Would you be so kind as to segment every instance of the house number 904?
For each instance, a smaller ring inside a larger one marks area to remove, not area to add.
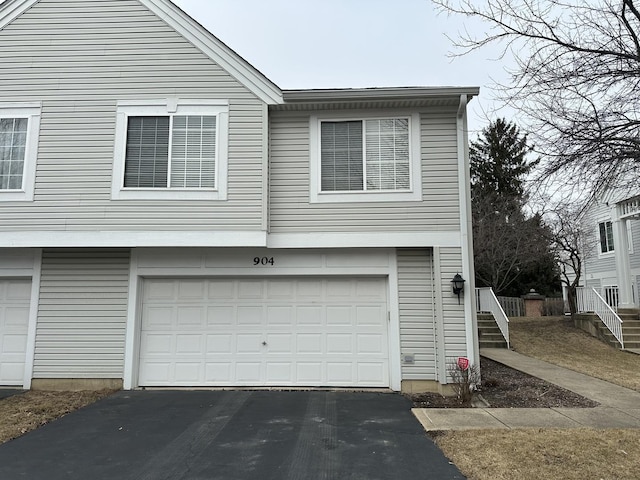
[[[275,262],[273,257],[254,257],[253,262],[254,266],[262,265],[263,266],[269,265],[273,266]]]

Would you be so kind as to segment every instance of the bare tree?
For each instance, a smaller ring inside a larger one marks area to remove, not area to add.
[[[499,86],[498,96],[520,113],[520,120],[529,132],[529,137],[543,157],[540,170],[546,179],[561,173],[563,182],[577,184],[593,193],[611,186],[625,186],[636,181],[640,168],[640,37],[640,6],[635,0],[432,0],[444,11],[482,20],[488,25],[487,33],[479,36],[464,32],[454,43],[461,54],[495,43],[501,44],[504,53],[515,57],[516,67],[511,73],[510,84]]]
[[[593,233],[593,229],[586,226],[582,215],[585,208],[572,206],[557,206],[545,213],[548,226],[549,241],[560,265],[561,281],[567,288],[567,297],[571,316],[577,312],[576,297],[576,288],[581,284],[584,268],[585,254],[593,250],[597,244],[597,239]]]

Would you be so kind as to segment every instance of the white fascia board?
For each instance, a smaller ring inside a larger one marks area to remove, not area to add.
[[[365,248],[422,247],[440,246],[461,247],[461,233],[457,231],[440,231],[438,232],[375,232],[353,233],[325,233],[321,232],[307,233],[295,233],[269,234],[267,240],[267,248],[356,248],[361,247]]]
[[[282,92],[277,86],[216,37],[169,0],[138,0],[145,6],[213,60],[263,101],[268,104],[283,104]]]
[[[19,1],[17,0],[12,2],[10,1],[5,5],[0,8],[0,30],[10,23],[16,18],[29,8],[40,0],[25,0]]]
[[[0,235],[0,247],[14,248],[21,247],[37,248],[118,247],[260,247],[266,247],[266,232],[262,231],[23,231],[19,232],[5,232]]]

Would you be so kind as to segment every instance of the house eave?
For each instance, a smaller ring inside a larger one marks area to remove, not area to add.
[[[374,88],[317,89],[282,90],[284,103],[270,107],[273,110],[329,110],[345,108],[412,108],[426,106],[459,106],[460,95],[466,95],[470,99],[479,94],[479,87],[378,87]]]

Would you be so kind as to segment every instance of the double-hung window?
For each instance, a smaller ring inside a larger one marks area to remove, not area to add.
[[[228,106],[219,104],[191,101],[187,104],[164,101],[157,105],[120,103],[118,109],[116,157],[114,169],[113,199],[145,198],[156,199],[201,199],[224,200],[226,196],[226,147]]]
[[[420,175],[420,151],[418,142],[419,134],[416,130],[419,123],[417,116],[402,115],[391,117],[351,118],[340,119],[312,117],[311,125],[311,202],[386,201],[421,200]]]
[[[41,108],[40,104],[0,104],[0,201],[29,201],[33,199],[38,137]]]
[[[604,254],[609,252],[614,251],[613,228],[611,221],[599,222],[600,253]]]

